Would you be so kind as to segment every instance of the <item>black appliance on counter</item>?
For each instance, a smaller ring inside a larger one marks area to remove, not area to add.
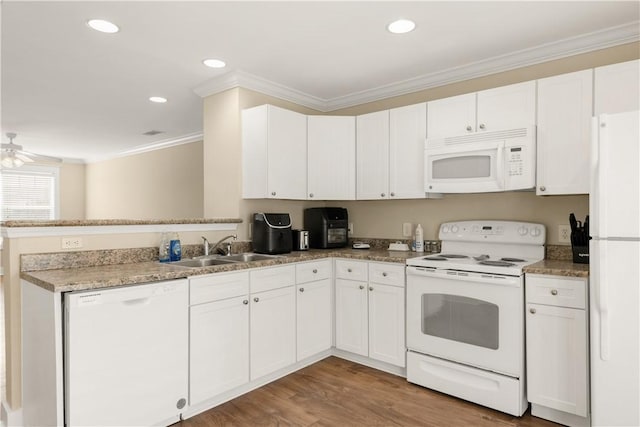
[[[266,254],[277,254],[288,253],[292,251],[292,243],[291,220],[289,214],[285,213],[255,213],[253,216],[253,239],[252,243],[254,252]]]
[[[309,208],[304,210],[304,228],[309,231],[309,246],[312,248],[337,248],[346,247],[348,243],[348,214],[345,208],[326,207],[322,208]]]

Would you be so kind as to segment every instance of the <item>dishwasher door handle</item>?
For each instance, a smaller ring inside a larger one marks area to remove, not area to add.
[[[122,304],[128,306],[135,306],[146,305],[150,304],[151,297],[142,297],[142,298],[138,298],[122,301]]]

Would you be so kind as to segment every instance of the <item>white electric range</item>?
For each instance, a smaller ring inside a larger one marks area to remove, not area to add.
[[[524,376],[524,286],[523,267],[544,259],[545,225],[520,222],[479,220],[445,223],[440,226],[439,237],[442,241],[441,253],[407,259],[407,377],[408,381],[518,416],[522,415],[527,407]]]

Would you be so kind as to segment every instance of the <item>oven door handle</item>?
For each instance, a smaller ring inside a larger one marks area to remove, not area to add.
[[[429,268],[408,266],[406,269],[407,275],[411,275],[425,277],[432,277],[445,278],[455,280],[489,284],[516,287],[521,287],[521,282],[519,277],[496,275],[463,271],[442,269],[435,269]]]

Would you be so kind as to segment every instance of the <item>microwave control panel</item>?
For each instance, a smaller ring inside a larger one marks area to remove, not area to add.
[[[524,166],[523,147],[507,147],[507,156],[508,176],[522,176],[524,172]]]

